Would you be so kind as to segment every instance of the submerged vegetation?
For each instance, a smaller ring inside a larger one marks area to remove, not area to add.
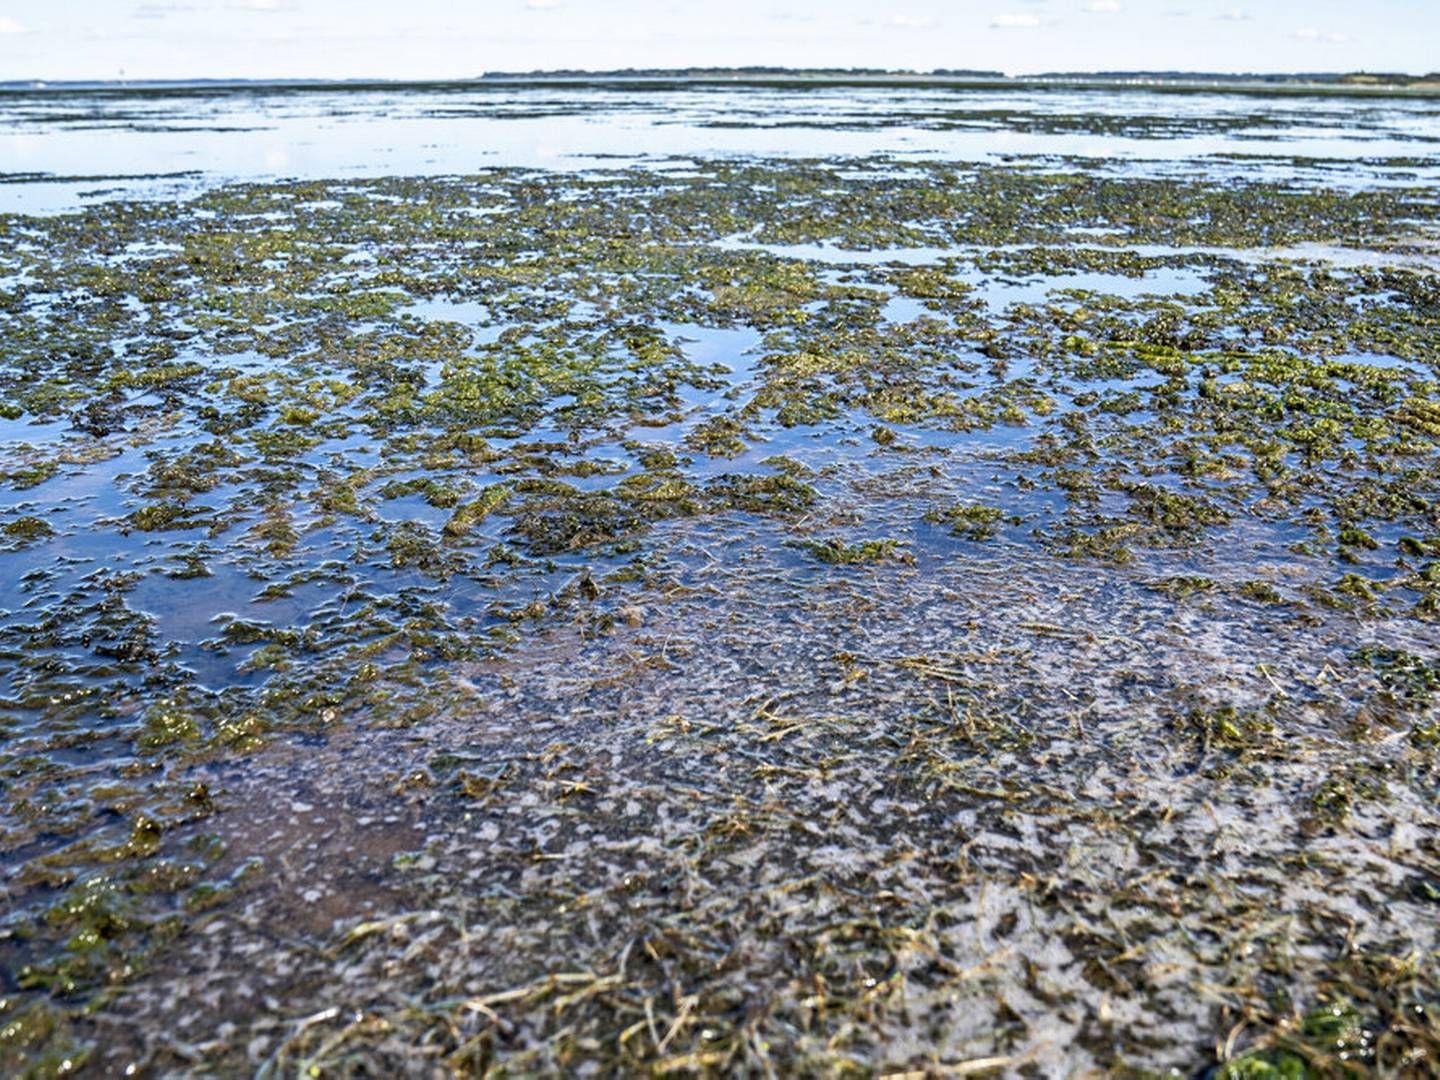
[[[229,185],[184,201],[114,202],[55,217],[0,216],[0,410],[4,459],[0,847],[5,853],[0,1072],[45,1076],[86,1068],[306,1075],[581,1072],[1187,1075],[1214,1065],[1225,1079],[1429,1075],[1440,1065],[1436,814],[1440,687],[1440,280],[1432,263],[1440,202],[1425,184],[1338,189],[1269,180],[1123,177],[1072,159],[969,166],[840,160],[693,162],[684,167]]]

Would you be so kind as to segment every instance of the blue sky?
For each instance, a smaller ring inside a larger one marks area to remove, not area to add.
[[[1018,73],[1043,70],[1174,68],[1235,71],[1396,70],[1421,72],[1440,68],[1440,0],[973,0],[908,0],[896,3],[831,0],[49,0],[0,0],[0,79],[154,77],[465,77],[496,69],[757,64],[917,68],[976,67]]]

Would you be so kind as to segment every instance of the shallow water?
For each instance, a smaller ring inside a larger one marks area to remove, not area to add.
[[[1440,103],[1432,99],[1270,98],[1231,94],[1184,94],[1068,90],[1026,91],[925,88],[695,88],[685,89],[521,88],[480,84],[388,89],[224,89],[13,92],[0,93],[0,172],[11,176],[0,188],[0,210],[53,213],[107,198],[184,196],[230,180],[468,174],[491,166],[573,170],[637,161],[747,156],[962,161],[1071,156],[1102,161],[1138,174],[1165,172],[1190,159],[1209,158],[1215,170],[1230,169],[1229,155],[1253,156],[1269,177],[1315,179],[1315,169],[1329,169],[1332,183],[1384,183],[1380,158],[1410,158],[1404,173],[1415,180],[1440,179],[1434,159]]]
[[[1290,1053],[1421,1075],[1440,1047],[1435,973],[1440,692],[1440,351],[1435,253],[1440,207],[1420,159],[1437,136],[1433,102],[880,91],[465,90],[0,96],[13,173],[132,174],[91,199],[73,181],[17,178],[0,259],[0,1070],[308,1075],[685,1070],[702,1074],[984,1070],[1021,1075],[1199,1074],[1225,1056],[1280,1068]],[[1236,158],[1239,144],[1280,133],[1268,158]]]

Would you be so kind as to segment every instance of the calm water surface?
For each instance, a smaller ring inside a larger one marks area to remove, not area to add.
[[[625,90],[578,88],[476,87],[380,89],[266,89],[0,94],[0,172],[13,175],[0,192],[0,208],[34,212],[61,210],[105,198],[176,195],[232,180],[464,174],[495,166],[574,170],[634,161],[680,168],[674,158],[727,156],[860,157],[881,154],[907,159],[978,161],[1030,156],[1100,158],[1128,171],[1165,173],[1197,158],[1218,175],[1237,167],[1236,158],[1258,158],[1269,175],[1311,175],[1320,169],[1331,183],[1381,182],[1365,161],[1416,157],[1414,177],[1439,177],[1440,103],[1432,99],[1276,98],[1238,94],[888,88],[716,88]]]

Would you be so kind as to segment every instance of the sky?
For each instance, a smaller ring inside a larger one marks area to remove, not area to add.
[[[1354,70],[1424,72],[1440,69],[1440,0],[906,0],[897,4],[865,0],[42,0],[0,0],[0,79],[228,78],[464,78],[495,70],[766,65],[801,67],[976,68],[1019,74],[1052,70],[1345,71]]]

